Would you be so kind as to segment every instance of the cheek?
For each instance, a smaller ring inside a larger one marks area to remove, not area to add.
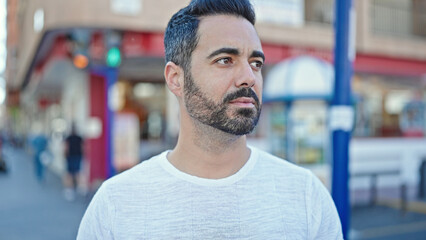
[[[263,85],[263,80],[259,80],[261,81],[258,81],[254,87],[254,90],[258,97],[261,103],[262,101]]]
[[[199,76],[196,83],[202,90],[206,95],[207,96],[217,102],[222,100],[228,92],[232,83],[226,75],[227,74],[214,74],[214,72],[210,72],[209,74],[199,75]]]

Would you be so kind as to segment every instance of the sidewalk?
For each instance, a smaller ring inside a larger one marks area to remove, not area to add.
[[[398,202],[386,201],[381,201],[375,206],[360,206],[352,208],[351,217],[351,223],[350,240],[400,240],[422,240],[426,239],[426,202],[409,202],[407,208],[406,212],[400,210]]]
[[[50,172],[46,168],[45,177],[45,181],[41,183],[36,180],[31,157],[22,150],[5,145],[3,151],[9,170],[6,174],[0,173],[0,239],[11,240],[56,240],[60,239],[67,240],[75,239],[80,221],[90,200],[86,197],[78,196],[73,202],[69,202],[64,199],[62,192],[62,182],[60,178]]]

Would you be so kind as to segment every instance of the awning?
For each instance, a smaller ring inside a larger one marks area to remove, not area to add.
[[[285,60],[275,65],[266,76],[264,90],[264,102],[279,101],[290,101],[298,99],[322,99],[326,100],[331,99],[334,82],[334,67],[329,63],[323,60],[310,56],[301,56]]]

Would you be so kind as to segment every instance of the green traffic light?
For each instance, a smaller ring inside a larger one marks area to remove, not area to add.
[[[118,67],[121,63],[121,53],[118,47],[113,47],[107,52],[106,61],[106,65],[110,67]]]

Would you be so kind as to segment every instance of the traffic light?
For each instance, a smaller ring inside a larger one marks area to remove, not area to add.
[[[109,49],[106,56],[106,65],[110,67],[118,67],[121,63],[121,53],[119,48],[117,47],[113,47]]]
[[[89,59],[83,54],[76,54],[73,58],[73,62],[74,66],[80,69],[83,69],[87,67],[89,63]]]

